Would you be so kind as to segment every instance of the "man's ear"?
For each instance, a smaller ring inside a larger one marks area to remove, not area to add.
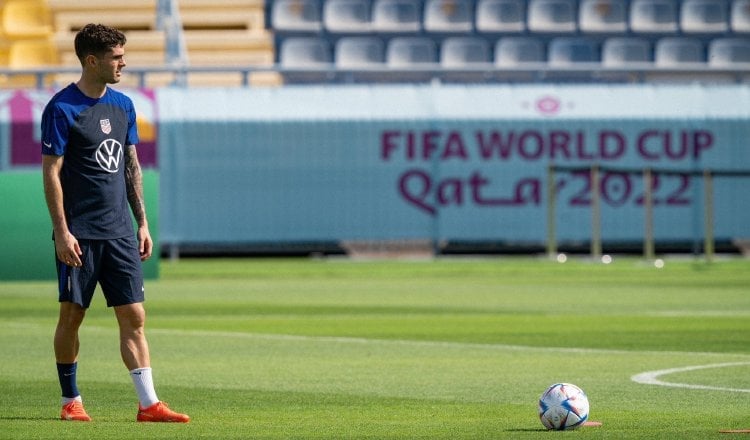
[[[85,57],[85,65],[91,67],[96,67],[98,63],[98,59],[95,55],[91,54],[90,54]]]

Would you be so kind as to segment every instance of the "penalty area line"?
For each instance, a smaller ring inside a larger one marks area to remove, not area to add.
[[[694,384],[671,382],[660,380],[659,377],[671,374],[685,372],[707,369],[750,365],[750,362],[732,362],[728,363],[720,363],[683,367],[643,372],[630,377],[632,381],[638,383],[648,385],[664,386],[677,388],[703,390],[737,392],[750,393],[750,389],[723,387]]]

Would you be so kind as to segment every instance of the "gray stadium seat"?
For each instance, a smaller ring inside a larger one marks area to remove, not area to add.
[[[546,62],[546,56],[543,43],[539,39],[532,37],[503,37],[496,42],[494,52],[494,64],[499,67],[523,67],[530,64],[540,64]]]
[[[708,54],[708,64],[715,67],[731,67],[740,65],[747,68],[750,63],[750,39],[744,38],[718,38],[713,40],[709,43]]]
[[[628,30],[627,17],[627,10],[625,0],[581,0],[579,7],[579,27],[582,32],[593,33],[601,32],[606,33],[623,33]]]
[[[279,62],[282,67],[287,68],[318,68],[328,66],[332,61],[332,57],[329,43],[323,39],[315,37],[290,37],[282,40],[279,56]]]
[[[534,32],[565,33],[575,32],[577,28],[576,3],[572,0],[530,0],[528,7],[527,28]]]
[[[655,45],[655,49],[654,56],[656,65],[660,67],[676,67],[684,64],[705,63],[704,50],[703,45],[700,40],[686,37],[667,37],[658,40]]]
[[[524,1],[520,0],[479,0],[476,6],[475,21],[475,26],[477,31],[490,33],[495,32],[499,33],[522,32],[526,29],[526,5]]]
[[[650,33],[673,33],[677,31],[677,3],[673,0],[632,0],[630,11],[630,29],[635,32]]]
[[[730,22],[731,30],[736,33],[750,33],[750,0],[733,0],[731,8],[731,15]]]
[[[724,0],[684,0],[680,9],[680,26],[682,31],[688,33],[721,33],[726,32],[729,28],[728,6]]]
[[[423,23],[424,29],[430,32],[457,32],[464,33],[472,31],[473,27],[473,13],[470,2],[463,0],[427,0],[425,6]]]
[[[548,64],[555,66],[569,65],[580,63],[592,63],[599,62],[600,59],[597,45],[591,40],[586,38],[572,37],[559,37],[551,40],[548,47]]]
[[[625,67],[653,62],[651,43],[646,39],[640,38],[618,37],[613,37],[605,40],[602,45],[602,65],[610,67]]]
[[[417,32],[421,30],[421,14],[419,5],[416,0],[375,0],[372,10],[372,30],[379,32],[402,32],[404,33]]]
[[[489,46],[486,40],[474,37],[452,37],[444,39],[440,47],[440,64],[444,67],[464,67],[482,64],[488,64],[490,60],[489,55]]]
[[[371,29],[370,12],[371,5],[369,0],[326,0],[323,9],[323,22],[326,29],[330,32],[347,32],[352,33],[369,32]]]
[[[335,57],[335,63],[337,67],[346,68],[359,68],[380,67],[384,66],[385,58],[384,43],[382,39],[375,37],[366,37],[342,37],[336,42],[334,51]]]
[[[315,0],[277,0],[273,2],[271,13],[271,25],[275,30],[282,31],[297,31],[316,32],[322,29],[321,13],[319,3]]]
[[[435,42],[432,38],[424,37],[395,37],[388,42],[386,50],[386,62],[389,67],[405,68],[417,66],[422,66],[437,63],[437,51]]]

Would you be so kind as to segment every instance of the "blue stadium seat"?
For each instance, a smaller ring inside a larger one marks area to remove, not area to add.
[[[571,33],[577,31],[576,3],[572,0],[530,0],[528,7],[527,28],[534,32],[559,33]]]
[[[404,68],[419,66],[423,67],[426,65],[437,63],[437,50],[435,42],[432,38],[426,37],[395,37],[388,42],[386,50],[386,62],[389,67]]]
[[[728,6],[724,0],[684,0],[680,9],[680,26],[682,31],[688,33],[725,33],[729,28],[729,21]]]
[[[654,55],[655,63],[658,67],[676,67],[687,64],[705,63],[705,57],[703,44],[699,39],[684,37],[667,37],[659,39],[656,43]]]
[[[440,49],[440,64],[444,67],[461,67],[474,66],[484,64],[489,64],[490,60],[489,51],[489,45],[485,39],[473,37],[450,37],[443,40]]]
[[[546,62],[546,56],[544,44],[538,38],[530,37],[502,37],[496,42],[494,52],[494,64],[499,67],[522,67],[530,65],[542,64]]]
[[[334,51],[335,57],[335,63],[337,67],[346,68],[363,68],[380,67],[384,66],[385,58],[385,46],[383,40],[377,37],[361,36],[363,37],[343,37],[337,40]]]
[[[493,33],[504,33],[523,32],[526,28],[526,5],[524,1],[520,0],[479,0],[476,6],[475,21],[476,30],[480,32]]]
[[[609,67],[621,67],[625,68],[630,66],[634,67],[640,65],[649,64],[653,62],[653,58],[651,44],[649,40],[642,38],[618,37],[606,38],[602,45],[602,65]]]
[[[423,23],[424,29],[430,32],[452,32],[465,33],[473,30],[473,14],[471,2],[464,0],[427,0],[425,5]]]
[[[316,32],[322,29],[321,11],[317,0],[277,0],[273,2],[271,12],[271,25],[275,31],[295,31]]]
[[[369,0],[326,0],[323,9],[323,22],[327,31],[337,33],[341,32],[354,33],[369,32],[371,29],[370,13],[371,5]]]
[[[623,33],[628,30],[627,15],[627,9],[625,0],[581,0],[579,7],[579,28],[582,32],[591,33]]]
[[[574,37],[559,37],[551,40],[548,46],[548,64],[555,66],[561,66],[572,65],[580,63],[596,63],[600,61],[598,46],[594,41],[586,38]]]
[[[630,11],[630,29],[635,32],[648,33],[673,33],[678,30],[677,15],[677,3],[673,0],[632,0]]]
[[[731,8],[731,15],[730,22],[731,30],[736,33],[750,33],[750,0],[733,0]]]
[[[710,41],[708,51],[708,64],[715,67],[744,67],[746,68],[750,66],[750,39],[744,38],[718,38]]]
[[[417,0],[375,0],[372,10],[372,30],[379,32],[397,32],[406,33],[417,32],[421,30],[421,14],[419,5]]]

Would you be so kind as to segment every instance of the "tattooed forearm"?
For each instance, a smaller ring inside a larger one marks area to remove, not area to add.
[[[140,227],[147,225],[144,197],[143,192],[142,171],[138,160],[135,146],[131,145],[126,148],[125,159],[125,171],[127,195],[128,201],[137,223]]]

